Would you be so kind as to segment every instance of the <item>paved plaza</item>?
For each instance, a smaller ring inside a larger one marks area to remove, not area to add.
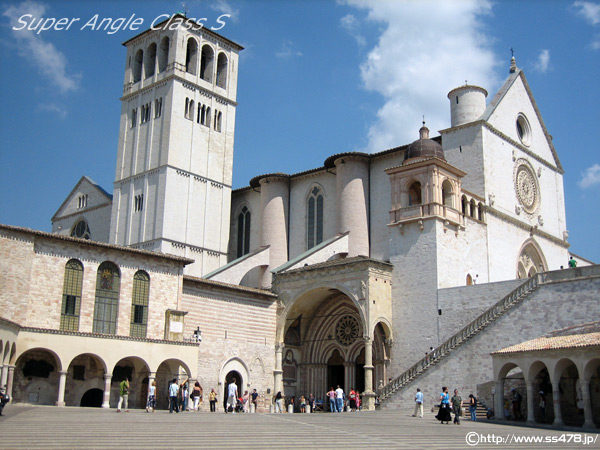
[[[553,430],[496,424],[483,421],[475,423],[464,421],[460,426],[439,424],[430,412],[423,418],[412,418],[410,411],[385,411],[333,414],[329,413],[303,414],[259,414],[187,413],[171,414],[162,410],[150,415],[142,410],[118,413],[114,410],[87,408],[30,407],[9,405],[0,419],[0,449],[183,449],[352,449],[520,449],[533,447],[543,449],[584,448],[600,448],[600,436],[596,433],[567,430]],[[517,439],[541,439],[540,443],[518,443]],[[498,439],[509,439],[511,443],[500,443]],[[472,445],[467,444],[467,434]]]

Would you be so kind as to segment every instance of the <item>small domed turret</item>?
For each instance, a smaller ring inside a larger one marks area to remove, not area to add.
[[[429,139],[429,129],[425,126],[425,122],[423,122],[423,126],[419,129],[420,138],[409,145],[405,155],[404,161],[405,161],[417,158],[423,158],[434,157],[445,160],[443,149],[441,145],[435,141]]]

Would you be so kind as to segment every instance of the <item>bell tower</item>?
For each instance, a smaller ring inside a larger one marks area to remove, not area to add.
[[[240,46],[180,14],[176,15],[125,42],[127,50],[118,150],[111,220],[110,243],[193,258],[195,263],[186,267],[186,273],[199,277],[223,265],[227,262],[237,87],[237,74]]]

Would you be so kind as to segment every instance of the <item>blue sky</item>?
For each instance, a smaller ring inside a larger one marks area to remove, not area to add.
[[[156,17],[186,9],[189,17],[206,18],[206,26],[220,27],[216,19],[222,14],[230,14],[219,33],[245,46],[240,59],[235,145],[234,188],[245,186],[254,175],[273,172],[295,173],[323,165],[324,158],[339,152],[358,151],[376,152],[416,140],[423,114],[433,135],[450,125],[447,92],[466,81],[487,88],[490,100],[507,75],[512,47],[518,64],[526,75],[565,170],[564,186],[571,251],[600,263],[600,146],[597,134],[600,129],[600,1],[408,1],[360,0],[322,1],[187,1],[185,7],[178,1],[103,1],[0,2],[0,93],[3,104],[0,117],[0,223],[50,231],[50,219],[82,175],[89,176],[111,193],[114,178],[125,55],[121,43],[147,28]],[[10,29],[23,14],[46,18],[80,19],[69,30],[17,31]],[[140,30],[96,30],[80,28],[97,14],[99,18],[143,18]]]

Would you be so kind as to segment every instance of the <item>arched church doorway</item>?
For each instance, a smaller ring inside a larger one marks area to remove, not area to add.
[[[332,355],[329,359],[327,363],[327,385],[334,388],[335,390],[337,386],[343,387],[342,389],[346,390],[345,384],[344,369],[344,359],[341,355],[338,349],[334,350]]]
[[[225,378],[223,393],[223,406],[224,410],[226,409],[228,394],[228,390],[229,386],[233,381],[237,385],[238,391],[238,397],[242,396],[241,395],[241,389],[243,385],[242,375],[237,371],[233,370],[228,372]]]
[[[100,408],[102,406],[103,398],[103,390],[96,388],[92,388],[94,389],[90,389],[84,393],[81,399],[80,404],[81,407],[96,407]]]

